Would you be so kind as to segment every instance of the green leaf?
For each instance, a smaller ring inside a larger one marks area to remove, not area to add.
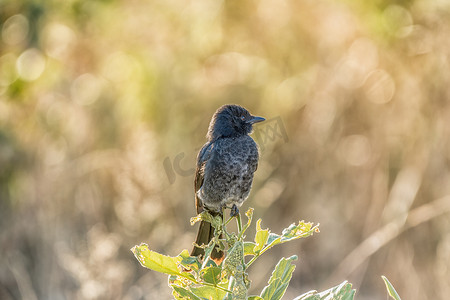
[[[225,272],[229,275],[231,274],[235,274],[236,271],[238,266],[242,266],[243,262],[244,254],[244,249],[243,244],[241,241],[237,241],[233,246],[231,249],[229,249],[226,257],[223,263],[223,268]]]
[[[394,287],[385,276],[381,276],[384,281],[389,294],[393,299],[397,300],[401,300],[400,296],[399,296]]]
[[[267,248],[270,248],[278,244],[280,244],[297,239],[307,237],[312,235],[316,232],[319,232],[319,227],[318,229],[319,224],[313,226],[313,223],[305,222],[300,220],[297,225],[293,223],[289,227],[284,229],[281,235],[273,234],[275,233],[270,233],[269,237],[267,241]]]
[[[254,249],[256,245],[255,243],[251,242],[244,242],[244,256],[249,255],[255,255]]]
[[[180,275],[180,271],[178,266],[181,261],[181,257],[172,257],[163,255],[148,249],[148,244],[143,243],[138,246],[134,246],[131,250],[134,254],[137,260],[145,267],[161,273],[172,275]]]
[[[273,233],[270,233],[268,238],[267,243],[269,245],[271,245],[271,247],[275,245],[280,243],[281,241],[281,236],[277,234]]]
[[[277,300],[281,299],[285,292],[291,279],[295,267],[292,263],[292,261],[296,260],[297,256],[294,255],[288,258],[282,258],[276,266],[268,283],[270,283],[262,291],[260,296],[265,300]]]
[[[253,208],[249,208],[245,214],[246,215],[248,220],[246,224],[243,227],[240,233],[239,232],[239,237],[241,237],[243,236],[245,232],[251,224],[252,220],[253,214],[254,209]]]
[[[233,286],[232,293],[232,299],[235,300],[247,300],[247,292],[248,290],[243,278],[243,272],[242,272],[235,277],[236,279],[235,285]]]
[[[264,299],[259,296],[257,296],[253,295],[255,296],[250,296],[246,299],[249,300],[262,300]]]
[[[211,257],[211,254],[215,247],[214,238],[208,245],[205,249],[205,259],[203,263],[201,268],[205,268],[210,266],[214,266],[217,267],[217,265]]]
[[[208,258],[202,266],[202,269],[204,269],[204,268],[213,266],[214,267],[218,267],[218,266],[212,259]]]
[[[236,300],[234,299],[233,299],[232,294],[233,293],[227,293],[223,299],[222,300]]]
[[[211,223],[214,228],[219,228],[222,226],[222,222],[223,222],[221,215],[213,216],[205,210],[198,215],[194,217],[193,216],[190,220],[191,225],[193,225],[198,222],[202,220],[207,222]]]
[[[200,268],[201,268],[201,264],[198,258],[199,257],[196,257],[190,256],[188,250],[184,249],[179,255],[180,258],[181,256],[181,260],[180,262],[183,267],[189,270],[194,270],[197,274]]]
[[[261,229],[261,220],[260,218],[257,222],[256,227],[257,233],[256,231],[255,237],[255,241],[256,245],[253,250],[256,254],[260,252],[266,243],[268,239],[269,235],[269,230],[265,229]]]
[[[248,221],[247,225],[250,225],[253,215],[254,209],[250,207],[246,212],[245,214],[248,219]]]
[[[194,217],[191,217],[190,222],[191,226],[195,225],[196,223],[201,221],[202,219],[200,215],[198,215]]]
[[[301,295],[301,296],[296,297],[294,300],[319,300],[321,299],[317,292],[318,291],[313,290]]]
[[[204,262],[204,264],[208,263],[209,261],[213,261],[212,260],[210,257],[211,254],[215,246],[215,244],[212,239],[212,241],[203,249],[205,250],[205,254],[204,257],[206,258]]]
[[[215,266],[209,266],[211,267],[207,267],[201,270],[201,277],[205,282],[210,283],[216,285],[221,281],[221,278],[222,268]]]
[[[203,299],[223,299],[227,293],[227,292],[224,291],[220,289],[210,286],[201,286],[197,287],[191,287],[192,292],[197,296],[202,298]]]
[[[353,300],[356,292],[352,287],[352,285],[346,281],[337,286],[329,289],[320,293],[316,291],[310,291],[302,295],[295,298],[294,300],[328,300],[332,299],[341,300]]]
[[[197,296],[188,289],[180,286],[175,285],[171,285],[171,286],[173,290],[173,296],[177,299],[185,299],[198,300],[202,300],[201,298]]]
[[[193,283],[186,280],[182,277],[177,275],[169,275],[168,280],[169,286],[174,285],[182,286],[184,287],[188,287],[190,283],[191,284]]]
[[[356,291],[353,289],[351,284],[349,284],[346,280],[339,285],[323,292],[319,293],[320,299],[328,299],[327,297],[333,296],[333,299],[352,300]]]

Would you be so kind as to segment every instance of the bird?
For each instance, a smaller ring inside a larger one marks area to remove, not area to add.
[[[207,141],[198,153],[194,183],[196,211],[198,215],[205,210],[214,216],[223,216],[224,208],[231,208],[231,215],[236,216],[239,212],[239,208],[249,195],[253,180],[253,176],[258,167],[259,153],[258,146],[249,135],[253,130],[253,125],[266,120],[262,117],[251,115],[248,110],[241,106],[233,104],[226,104],[217,109],[211,119],[206,137]],[[209,244],[214,235],[214,229],[209,222],[201,220],[193,250],[190,256],[198,256],[202,258],[205,254],[204,248],[200,246]],[[216,261],[223,261],[224,253],[216,247],[211,254],[211,258]]]

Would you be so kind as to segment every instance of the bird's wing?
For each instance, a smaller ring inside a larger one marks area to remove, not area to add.
[[[256,171],[258,167],[259,155],[259,149],[256,143],[253,139],[251,139],[253,146],[256,151],[256,159],[253,155],[249,155],[247,159],[247,163],[253,167],[251,170],[252,173],[256,172]]]
[[[201,213],[203,210],[203,204],[200,199],[198,199],[197,193],[200,188],[202,187],[204,179],[204,172],[205,166],[207,162],[211,156],[211,154],[213,147],[213,143],[206,143],[202,148],[199,153],[197,159],[197,164],[194,182],[195,200],[195,202],[197,213]]]

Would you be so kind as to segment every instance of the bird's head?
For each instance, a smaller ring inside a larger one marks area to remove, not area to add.
[[[244,108],[238,105],[224,105],[218,109],[213,116],[210,123],[207,136],[208,140],[214,140],[221,137],[236,137],[242,135],[246,135],[252,132],[254,123],[257,123],[265,120],[264,118],[260,117],[253,116]]]

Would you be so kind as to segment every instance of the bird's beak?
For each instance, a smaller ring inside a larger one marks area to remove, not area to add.
[[[260,122],[265,121],[265,118],[256,116],[252,116],[252,117],[249,121],[248,119],[248,123],[252,124]]]

